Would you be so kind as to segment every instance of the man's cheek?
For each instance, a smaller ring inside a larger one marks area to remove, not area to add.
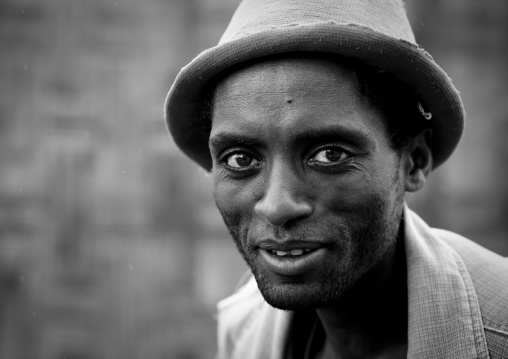
[[[332,183],[326,187],[320,195],[321,202],[325,208],[336,214],[341,214],[345,216],[349,216],[362,213],[370,208],[373,202],[378,200],[379,196],[374,185],[362,182],[356,183],[348,185],[341,182],[339,183]]]
[[[222,184],[217,184],[214,189],[214,199],[217,207],[228,229],[235,240],[240,240],[242,227],[244,227],[248,217],[250,217],[247,205],[242,199],[241,192],[230,186]]]
[[[246,184],[239,183],[235,181],[221,181],[219,182],[215,182],[214,187],[214,196],[215,202],[218,208],[229,216],[237,217],[246,216],[254,209],[254,196]]]

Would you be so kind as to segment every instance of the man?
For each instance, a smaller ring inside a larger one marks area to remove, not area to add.
[[[179,73],[166,101],[166,120],[175,141],[186,154],[213,174],[215,200],[236,245],[253,273],[232,296],[219,303],[219,358],[508,358],[508,261],[456,234],[429,228],[404,202],[405,193],[421,190],[428,175],[451,155],[463,131],[464,113],[459,95],[442,69],[416,44],[400,1],[374,1],[243,0],[218,46],[203,52]]]

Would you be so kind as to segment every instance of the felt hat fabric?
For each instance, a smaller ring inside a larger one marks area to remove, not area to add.
[[[208,146],[208,133],[201,117],[202,107],[206,86],[214,76],[233,66],[270,55],[294,52],[319,52],[332,53],[358,59],[368,64],[395,74],[398,78],[416,91],[421,110],[431,123],[434,168],[440,165],[452,154],[460,139],[464,128],[465,114],[459,94],[446,74],[426,51],[416,44],[402,0],[244,0],[239,6],[218,45],[202,52],[180,71],[167,96],[165,106],[165,117],[169,131],[182,151],[207,170],[211,170],[212,164]]]

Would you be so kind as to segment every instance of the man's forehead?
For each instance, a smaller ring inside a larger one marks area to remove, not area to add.
[[[319,84],[325,88],[328,87],[357,88],[357,82],[355,74],[357,69],[351,61],[335,56],[324,54],[319,56],[307,55],[280,56],[272,58],[262,59],[239,66],[222,75],[218,81],[214,92],[232,98],[241,98],[247,92],[265,91],[269,88],[272,91],[288,92],[295,91],[300,93],[305,92],[312,86]]]
[[[361,97],[355,73],[350,67],[321,58],[294,58],[290,57],[253,63],[239,69],[225,76],[223,80],[219,83],[213,96],[212,127],[215,117],[229,117],[233,119],[254,117],[261,114],[276,117],[282,112],[290,113],[298,110],[301,115],[306,115],[310,117],[318,116],[321,111],[332,108],[339,116],[357,106]]]
[[[233,137],[245,141],[244,136],[248,135],[250,140],[261,138],[272,138],[273,133],[277,133],[280,140],[307,138],[317,131],[322,138],[325,132],[328,136],[355,138],[361,137],[365,138],[372,137],[371,131],[385,133],[379,115],[365,99],[360,92],[355,71],[348,63],[344,64],[324,58],[283,58],[251,64],[229,74],[219,84],[215,93],[212,114],[211,143]]]

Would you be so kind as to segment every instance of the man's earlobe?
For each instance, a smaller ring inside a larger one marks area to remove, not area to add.
[[[432,169],[432,160],[431,143],[432,131],[429,129],[421,132],[412,139],[404,154],[404,162],[405,188],[406,192],[415,192],[421,189],[424,185],[428,176]]]

